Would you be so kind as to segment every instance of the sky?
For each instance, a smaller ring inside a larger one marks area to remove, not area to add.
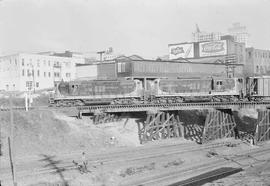
[[[98,51],[105,50],[109,47],[113,47],[115,52],[127,55],[137,54],[146,58],[153,58],[168,54],[168,44],[186,42],[191,41],[192,32],[194,32],[196,23],[199,25],[201,31],[226,33],[228,28],[235,22],[239,22],[247,27],[250,37],[250,45],[256,48],[263,49],[270,49],[270,0],[0,0],[0,55],[7,55],[20,52],[34,52],[55,51],[59,52],[67,50],[86,53],[94,53]]]

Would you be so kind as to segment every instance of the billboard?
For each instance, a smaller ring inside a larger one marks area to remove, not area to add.
[[[169,59],[188,58],[194,58],[194,44],[192,43],[182,43],[184,44],[169,45]]]
[[[227,44],[226,40],[219,40],[221,41],[217,41],[205,42],[199,43],[199,56],[201,57],[214,56],[223,55],[227,55]]]

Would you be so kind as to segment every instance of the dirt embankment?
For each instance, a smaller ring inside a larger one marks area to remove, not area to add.
[[[81,120],[77,119],[58,112],[47,110],[32,110],[28,112],[22,112],[14,111],[14,148],[16,151],[16,155],[21,155],[25,156],[35,154],[57,154],[68,153],[78,151],[92,151],[95,149],[99,149],[117,146],[135,146],[139,145],[137,125],[134,119],[124,119],[118,122],[110,123],[99,125],[93,125],[88,117]],[[1,137],[4,148],[4,155],[7,155],[7,138],[10,133],[10,112],[0,112],[1,132]]]

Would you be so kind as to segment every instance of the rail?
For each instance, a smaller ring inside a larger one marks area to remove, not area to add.
[[[270,101],[256,102],[253,101],[249,102],[210,102],[190,103],[186,103],[164,104],[150,104],[128,105],[110,105],[88,106],[80,106],[76,108],[81,112],[94,112],[92,113],[99,112],[130,112],[149,111],[154,110],[163,111],[184,110],[205,109],[233,109],[237,110],[242,109],[251,109],[249,108],[257,109],[261,109],[270,108]]]

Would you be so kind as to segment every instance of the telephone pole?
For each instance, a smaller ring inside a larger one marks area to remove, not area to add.
[[[12,101],[13,97],[12,92],[10,92],[9,102],[10,110],[10,134],[8,138],[9,155],[11,168],[13,184],[13,186],[17,186],[16,177],[15,161],[14,150],[14,124],[13,105]]]

